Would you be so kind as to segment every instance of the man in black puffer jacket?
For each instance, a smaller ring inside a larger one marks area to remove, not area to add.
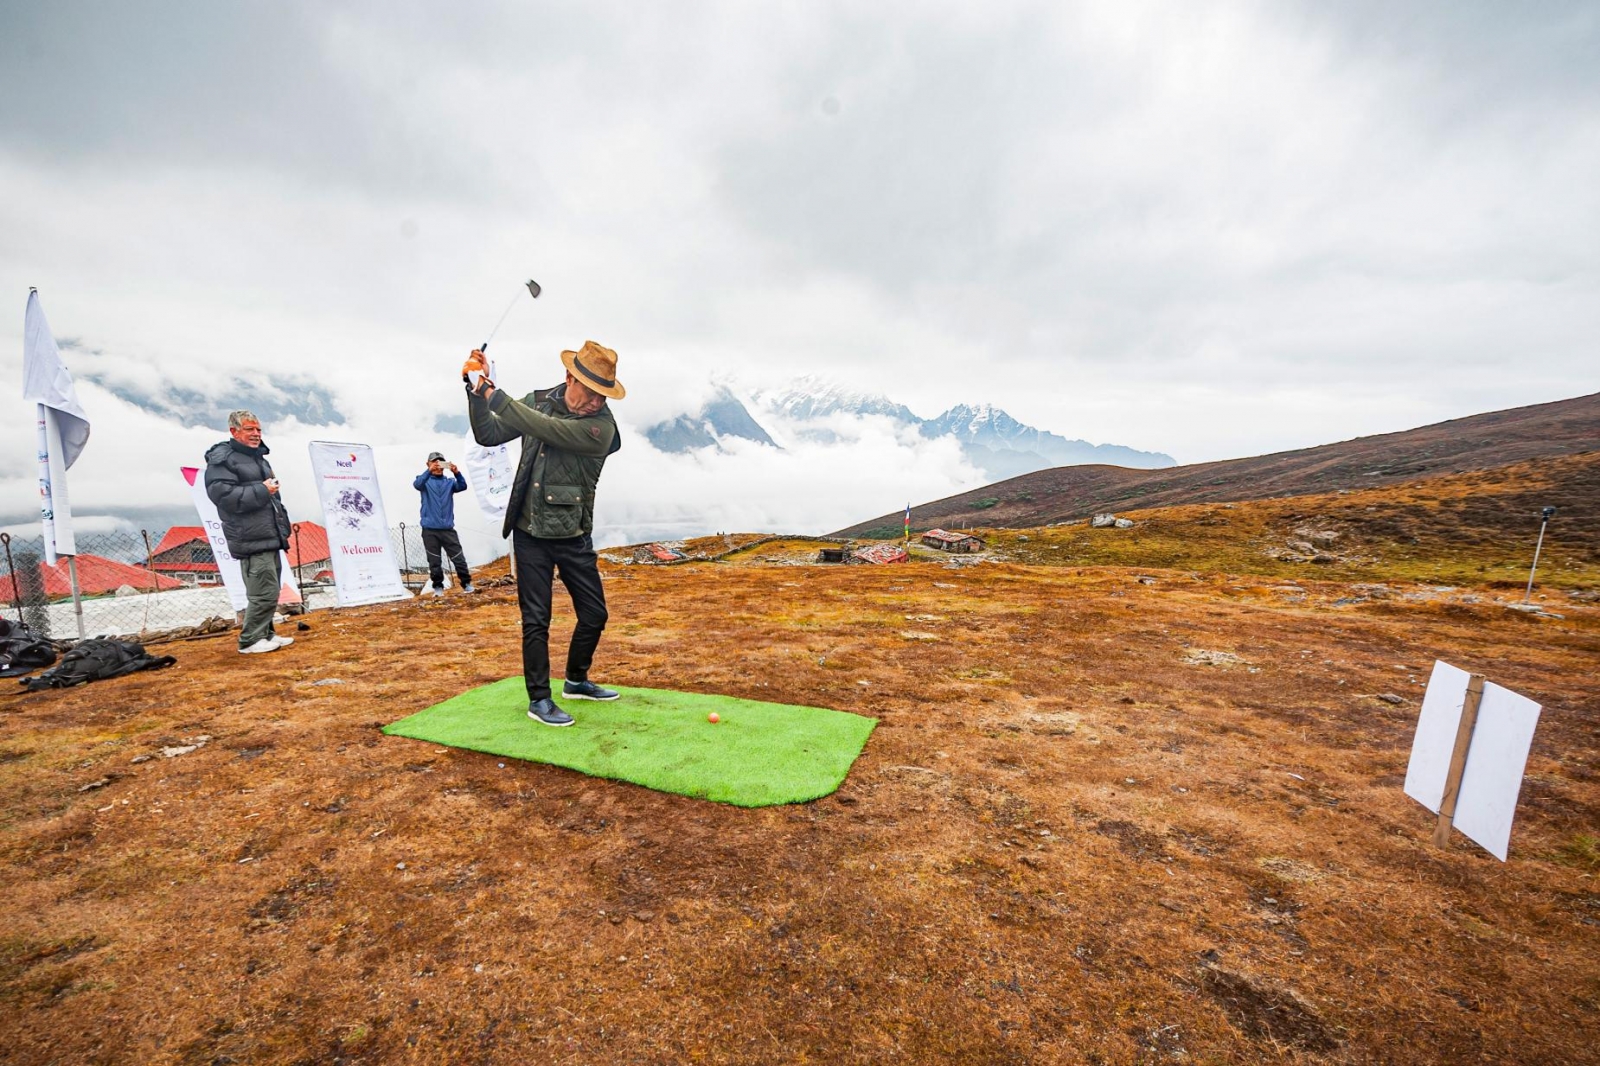
[[[238,643],[241,654],[272,652],[293,643],[292,638],[273,635],[272,620],[278,602],[281,579],[281,552],[289,548],[290,523],[279,493],[279,484],[266,457],[270,449],[263,443],[259,419],[249,410],[236,410],[229,414],[230,439],[216,444],[206,452],[205,486],[209,498],[216,504],[229,551],[240,563],[248,602]]]

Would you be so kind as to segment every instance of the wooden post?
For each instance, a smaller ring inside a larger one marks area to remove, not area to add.
[[[1477,719],[1485,681],[1484,675],[1474,673],[1470,677],[1439,810],[1433,843],[1442,849],[1448,846],[1462,778]]]

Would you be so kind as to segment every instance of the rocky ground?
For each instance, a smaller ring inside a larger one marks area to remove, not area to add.
[[[985,561],[926,556],[896,567],[802,565],[815,543],[768,541],[714,562],[604,565],[612,617],[596,675],[604,681],[835,707],[878,716],[880,725],[839,793],[805,805],[747,811],[379,734],[380,725],[519,669],[513,590],[315,614],[290,650],[241,659],[230,636],[166,645],[177,667],[65,691],[5,697],[0,711],[0,1061],[20,1063],[684,1063],[1303,1063],[1596,1062],[1600,1011],[1600,612],[1575,577],[1547,594],[1545,615],[1506,610],[1509,588],[1282,562],[1251,541],[1238,552],[1260,563],[1209,569],[1154,553],[1151,565],[1075,565],[1065,527],[1000,534]],[[1544,704],[1507,864],[1457,836],[1446,850],[1430,845],[1433,817],[1400,791],[1421,693],[1435,657],[1475,670]]]

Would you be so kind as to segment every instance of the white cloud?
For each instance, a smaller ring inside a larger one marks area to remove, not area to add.
[[[966,462],[953,438],[924,439],[914,430],[881,418],[840,418],[827,423],[840,437],[828,444],[806,439],[780,423],[771,428],[786,445],[781,449],[744,440],[723,440],[722,445],[673,456],[659,452],[638,437],[608,461],[598,494],[596,513],[596,543],[615,544],[725,532],[784,532],[823,534],[867,517],[945,496],[982,484],[982,476]]]

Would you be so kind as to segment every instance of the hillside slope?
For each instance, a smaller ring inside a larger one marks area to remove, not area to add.
[[[1599,607],[1578,599],[1543,617],[1408,585],[1383,597],[1341,581],[1264,582],[1178,570],[943,559],[892,566],[601,563],[612,618],[595,667],[602,681],[869,713],[880,724],[838,793],[815,802],[751,811],[539,765],[383,735],[377,727],[520,669],[515,593],[500,562],[478,573],[481,595],[314,612],[292,648],[242,659],[230,637],[164,646],[180,659],[171,669],[0,701],[0,1059],[7,1063],[626,1063],[1253,1064],[1430,1066],[1471,1061],[1553,1066],[1599,1062],[1600,852]],[[1435,817],[1402,793],[1419,703],[1434,658],[1481,672],[1543,705],[1504,865],[1456,834],[1444,850],[1430,844]],[[1239,525],[1202,527],[1234,540],[1251,513],[1292,504],[1270,501],[1217,511]],[[560,596],[552,634],[558,657],[574,621]],[[1359,513],[1385,514],[1371,493]]]
[[[1100,511],[1291,496],[1393,485],[1435,475],[1493,468],[1528,460],[1600,450],[1600,393],[1566,400],[1482,414],[1405,431],[1269,455],[1156,470],[1140,470],[1100,465],[1071,466],[1039,471],[912,508],[913,528],[982,526],[1021,529],[1087,516]],[[888,535],[900,532],[903,515],[895,511],[842,529],[839,536]]]

